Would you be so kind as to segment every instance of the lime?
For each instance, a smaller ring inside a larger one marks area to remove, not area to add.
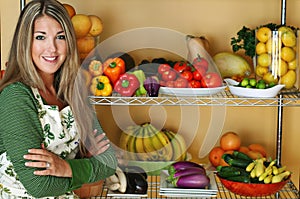
[[[251,87],[255,87],[257,83],[256,79],[252,78],[249,80],[249,83]]]
[[[276,83],[275,82],[271,82],[266,86],[269,88],[270,88],[276,85]]]
[[[257,83],[256,88],[261,89],[265,89],[266,88],[266,84],[265,81],[261,80],[260,79]]]
[[[249,78],[245,78],[240,82],[240,86],[245,87],[249,84]]]

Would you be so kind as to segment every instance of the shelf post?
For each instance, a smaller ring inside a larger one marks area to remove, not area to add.
[[[281,0],[281,25],[286,25],[286,0]]]
[[[283,102],[282,104],[283,98],[283,94],[279,94],[278,105],[277,113],[278,111],[277,118],[277,134],[276,153],[277,165],[279,166],[281,165],[281,161],[282,143],[282,122],[283,116],[282,111],[283,113]]]
[[[20,0],[20,11],[22,11],[25,6],[26,2],[26,0]]]

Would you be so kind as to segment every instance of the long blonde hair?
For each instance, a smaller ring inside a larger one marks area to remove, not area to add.
[[[88,105],[87,90],[85,86],[83,77],[81,73],[79,57],[76,44],[76,37],[71,20],[66,10],[62,4],[55,0],[31,0],[22,11],[19,18],[13,38],[8,60],[6,72],[4,77],[0,83],[0,92],[8,85],[15,82],[21,82],[29,86],[44,90],[45,88],[44,84],[36,69],[36,68],[32,60],[31,52],[33,36],[34,23],[37,18],[47,15],[55,19],[62,27],[66,35],[67,51],[67,55],[66,59],[58,71],[56,72],[54,85],[56,89],[58,98],[65,103],[71,106],[77,125],[81,138],[81,143],[80,147],[81,155],[84,156],[86,152],[85,147],[87,143],[93,143],[92,133],[93,127],[93,112],[91,106]],[[85,115],[82,117],[79,115]]]

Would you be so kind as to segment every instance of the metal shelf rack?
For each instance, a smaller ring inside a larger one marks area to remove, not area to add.
[[[164,196],[159,194],[160,181],[160,177],[158,176],[148,176],[148,196],[143,198],[159,199],[161,198],[165,199],[170,198],[174,199],[178,198],[183,199],[189,199],[189,198],[193,199],[197,198],[198,199],[232,199],[232,198],[236,199],[240,198],[241,199],[298,199],[299,197],[299,193],[297,189],[291,181],[288,182],[285,186],[285,187],[275,194],[269,196],[257,197],[250,197],[240,196],[229,191],[223,186],[216,175],[215,174],[216,184],[217,182],[218,191],[217,196],[211,197],[200,197],[202,196],[196,197],[172,197]],[[107,196],[108,191],[107,187],[103,186],[100,191],[100,195],[95,197],[91,197],[90,199],[114,199],[118,197],[113,197]],[[122,197],[122,199],[124,199],[127,197]],[[132,197],[128,197],[128,199],[130,198],[132,199]]]

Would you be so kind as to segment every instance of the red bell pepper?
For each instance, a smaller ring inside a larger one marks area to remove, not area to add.
[[[120,77],[121,75],[125,73],[125,64],[124,60],[118,57],[114,57],[116,58],[110,58],[106,60],[103,64],[104,74],[105,75],[110,79],[110,81],[112,84],[114,86]]]
[[[115,85],[114,90],[122,96],[126,96],[129,97],[133,96],[136,90],[140,87],[140,83],[137,77],[133,74],[127,73],[123,73],[118,80]]]

